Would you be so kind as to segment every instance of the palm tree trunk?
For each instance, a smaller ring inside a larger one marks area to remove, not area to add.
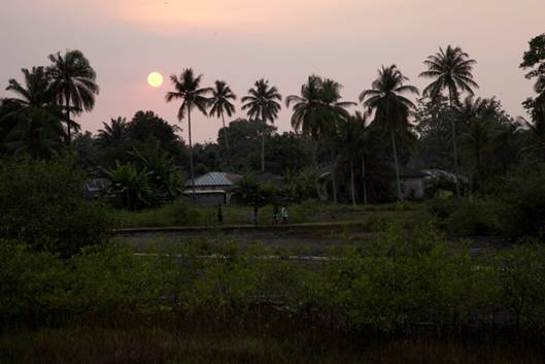
[[[227,132],[226,127],[224,115],[222,112],[222,121],[224,132],[224,137],[226,145],[227,152],[229,153],[229,148],[230,150],[229,144]]]
[[[71,143],[71,134],[70,115],[70,95],[67,93],[65,93],[66,111],[67,132],[67,145],[70,145]]]
[[[362,171],[363,189],[363,201],[364,205],[367,205],[368,202],[367,197],[367,191],[366,176],[366,172],[365,157],[366,156],[362,155]]]
[[[225,123],[224,113],[223,112],[221,113],[222,117],[222,121],[224,134],[224,138],[226,147],[227,155],[227,165],[229,166],[231,165],[230,161],[231,157],[228,137],[227,133],[228,134]]]
[[[310,143],[311,143],[312,153],[312,159],[314,169],[318,175],[320,170],[318,163],[318,151],[319,145],[317,140],[309,139]],[[315,184],[315,188],[320,201],[326,201],[328,200],[327,189],[326,187],[324,192],[324,188],[320,185],[319,179],[319,176],[317,176],[317,177],[314,182]]]
[[[336,175],[337,159],[335,158],[332,169],[331,174],[332,183],[333,193],[333,201],[336,205],[338,203],[337,196],[337,190]]]
[[[192,188],[192,199],[195,200],[196,194],[195,184],[193,156],[192,143],[191,121],[190,112],[191,112],[189,106],[188,108],[188,130],[189,144],[190,166],[190,173]]]
[[[266,123],[267,122],[263,121],[262,132],[262,136],[261,155],[261,172],[264,173],[265,171],[265,129]]]
[[[398,160],[397,149],[394,131],[392,129],[391,134],[391,135],[393,151],[395,170],[396,177],[397,193],[398,200],[402,200],[401,184],[400,179],[399,165]]]
[[[356,207],[356,202],[355,187],[354,168],[354,164],[352,158],[350,162],[351,180],[351,187],[352,203],[353,207]]]
[[[480,146],[477,146],[476,155],[476,159],[477,165],[476,172],[475,190],[481,190],[482,170],[482,162],[481,151]]]
[[[456,193],[458,199],[461,195],[459,181],[460,170],[459,169],[458,154],[457,141],[456,126],[453,107],[453,100],[454,96],[453,92],[449,89],[449,97],[450,111],[449,113],[451,121],[452,136],[453,148],[453,157],[455,166],[456,180],[455,178],[456,189]]]

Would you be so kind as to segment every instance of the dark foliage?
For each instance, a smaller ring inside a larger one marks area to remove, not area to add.
[[[8,159],[0,160],[0,205],[2,209],[0,216],[0,238],[13,239],[30,246],[36,250],[43,250],[67,256],[77,253],[84,246],[100,244],[104,240],[111,223],[107,210],[98,203],[86,201],[83,196],[84,174],[71,159],[64,158],[48,162]]]

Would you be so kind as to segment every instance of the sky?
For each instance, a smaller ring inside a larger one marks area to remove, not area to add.
[[[0,13],[0,97],[10,96],[4,88],[10,78],[21,79],[20,69],[48,63],[47,56],[58,51],[77,49],[83,51],[95,69],[100,90],[94,110],[77,118],[83,129],[95,132],[102,127],[102,123],[119,116],[131,118],[137,110],[153,110],[170,123],[181,126],[185,140],[186,121],[177,121],[177,103],[165,103],[165,95],[171,88],[167,77],[189,67],[203,75],[204,86],[212,86],[216,79],[226,80],[240,99],[258,78],[268,79],[285,96],[297,94],[310,73],[332,78],[344,85],[342,92],[345,101],[356,101],[360,92],[369,87],[381,65],[396,64],[412,83],[422,89],[428,81],[416,77],[424,70],[423,59],[449,43],[460,47],[478,61],[473,74],[480,86],[477,94],[482,97],[497,97],[512,116],[525,115],[520,102],[533,94],[531,81],[526,80],[518,66],[530,38],[545,32],[545,1],[537,0],[218,0],[1,0]],[[222,121],[201,116],[192,115],[193,139],[200,142],[215,141]],[[151,71],[161,72],[167,81],[159,88],[151,88],[145,80]],[[281,132],[290,130],[290,111],[284,107],[275,123]],[[237,101],[237,116],[243,116]]]

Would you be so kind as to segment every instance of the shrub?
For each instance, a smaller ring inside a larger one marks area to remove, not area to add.
[[[506,180],[504,186],[500,188],[497,194],[501,203],[499,212],[500,216],[501,230],[504,235],[513,238],[518,238],[526,236],[542,236],[545,232],[545,165],[541,165],[523,169]]]
[[[498,231],[498,205],[497,201],[490,199],[486,200],[482,199],[476,199],[472,201],[466,200],[460,200],[456,201],[452,200],[435,199],[427,202],[427,210],[438,221],[440,226],[450,234],[460,236],[483,235],[496,234]]]
[[[442,199],[436,198],[428,201],[426,205],[428,210],[432,215],[440,220],[443,220],[449,217],[454,211],[456,206],[454,201],[449,199]]]
[[[528,243],[500,253],[495,262],[496,270],[499,274],[501,283],[500,290],[500,302],[514,314],[516,327],[518,328],[522,325],[538,330],[542,330],[545,326],[545,265],[543,264],[545,260],[545,247],[535,242],[529,241]]]
[[[111,222],[109,213],[100,203],[85,201],[83,194],[84,174],[79,170],[71,159],[59,159],[52,161],[6,160],[0,161],[0,205],[2,209],[0,216],[0,238],[20,241],[36,249],[59,253],[63,256],[69,256],[79,251],[80,247],[102,243]]]
[[[0,275],[1,279],[0,290],[0,317],[7,318],[15,316],[25,316],[29,318],[37,318],[42,313],[54,311],[60,307],[65,302],[66,274],[63,263],[55,256],[47,252],[34,252],[28,247],[12,241],[0,240]]]
[[[458,203],[456,208],[444,222],[447,231],[454,235],[466,236],[475,235],[487,235],[497,233],[498,229],[497,214],[497,205],[494,201],[478,200],[470,201],[464,200]]]
[[[236,325],[254,324],[256,319],[265,327],[283,313],[295,320],[306,320],[313,327],[325,327],[348,332],[365,330],[395,332],[410,330],[420,324],[432,325],[438,333],[447,326],[454,327],[477,324],[482,328],[498,324],[512,325],[538,332],[545,327],[545,250],[541,245],[527,244],[503,251],[496,259],[485,256],[472,258],[465,244],[449,245],[444,235],[430,223],[423,223],[410,232],[398,225],[392,225],[369,241],[334,248],[329,252],[327,261],[302,263],[276,257],[270,248],[250,244],[241,249],[235,242],[221,243],[199,241],[184,243],[175,254],[137,256],[129,249],[113,245],[88,247],[69,259],[63,260],[48,252],[37,252],[12,242],[1,242],[0,247],[0,318],[8,318],[45,316],[57,312],[102,314],[108,317],[112,312],[129,314],[174,311],[196,323],[227,322]],[[497,311],[504,316],[499,322],[495,321]],[[272,309],[270,316],[265,315],[267,307]]]

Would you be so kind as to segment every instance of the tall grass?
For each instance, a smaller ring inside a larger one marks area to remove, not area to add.
[[[401,364],[440,363],[460,363],[475,364],[486,363],[505,364],[509,363],[540,364],[545,359],[542,346],[536,343],[503,339],[465,340],[446,338],[415,337],[411,338],[369,339],[332,338],[326,331],[313,337],[303,332],[265,336],[247,332],[232,332],[224,328],[214,332],[200,332],[162,323],[147,322],[127,327],[90,327],[80,326],[21,333],[11,336],[0,336],[0,361],[4,364],[36,363],[43,364],[63,364],[67,363],[90,364],[115,364],[220,363],[262,363],[266,364],[289,363],[314,363],[321,364],[352,363],[397,363]]]

